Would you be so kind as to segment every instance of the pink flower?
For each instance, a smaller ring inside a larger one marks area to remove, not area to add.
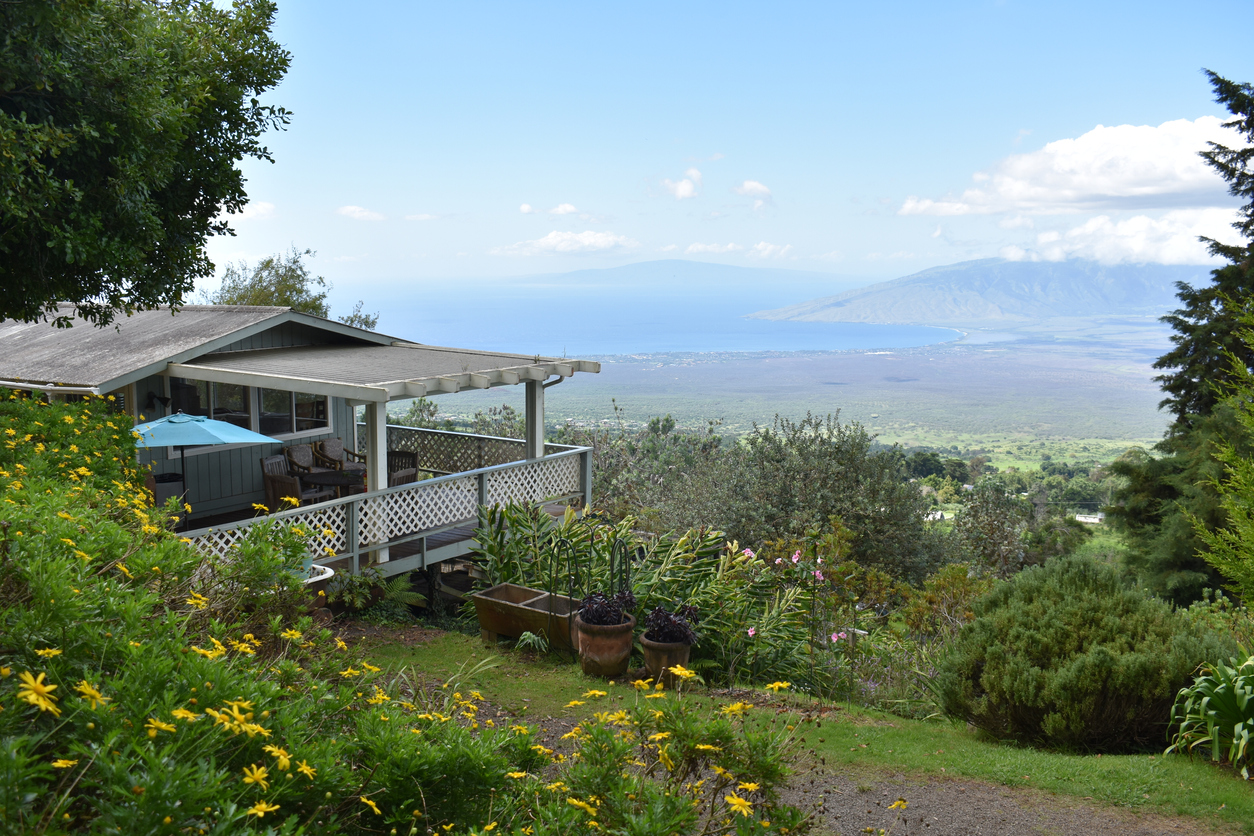
[[[833,643],[847,638],[847,634],[842,631],[840,632],[836,632],[831,635],[831,640]]]
[[[799,562],[800,558],[800,554],[799,550],[794,553],[792,557],[792,562],[795,564]]]
[[[747,631],[748,636],[753,638],[756,634],[756,627],[750,627]]]
[[[821,557],[817,558],[817,560],[818,565],[823,563],[823,559]]]
[[[782,564],[782,558],[776,558],[774,562],[776,566]]]
[[[743,551],[743,555],[750,558],[755,557],[755,553],[749,548],[745,548]]]
[[[823,574],[817,570],[813,572],[815,579],[820,581],[824,580]]]

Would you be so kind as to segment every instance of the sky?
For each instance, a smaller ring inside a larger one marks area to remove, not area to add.
[[[521,277],[671,258],[887,278],[973,258],[1047,259],[1091,258],[1110,263],[1205,263],[1199,233],[1234,242],[1234,198],[1196,155],[1209,139],[1229,142],[1202,67],[1238,81],[1254,81],[1254,53],[1230,22],[1249,19],[1246,2],[1034,2],[516,3],[280,0],[274,35],[294,56],[287,79],[264,99],[294,112],[289,129],[264,138],[277,162],[244,162],[251,204],[231,221],[238,235],[211,239],[209,253],[219,266],[296,248],[317,251],[311,267],[335,283],[335,294],[374,302],[394,288],[481,278]]]

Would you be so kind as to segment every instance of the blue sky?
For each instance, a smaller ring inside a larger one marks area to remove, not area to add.
[[[1247,3],[956,2],[952,3],[357,3],[281,0],[275,36],[294,53],[290,74],[268,99],[295,112],[289,131],[266,138],[278,163],[245,163],[251,206],[233,223],[239,235],[210,242],[214,261],[250,260],[294,246],[318,251],[313,266],[347,296],[371,298],[380,288],[460,278],[522,276],[672,257],[889,278],[939,264],[990,256],[1195,264],[1205,256],[1193,239],[1200,233],[1224,236],[1234,202],[1193,153],[1220,129],[1203,66],[1240,81],[1254,81],[1254,53],[1231,21],[1247,21]]]

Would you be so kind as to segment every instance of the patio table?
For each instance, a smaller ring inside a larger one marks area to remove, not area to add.
[[[309,473],[299,473],[298,478],[304,482],[311,484],[337,488],[340,496],[342,496],[345,488],[365,486],[365,472],[352,470],[329,470]]]

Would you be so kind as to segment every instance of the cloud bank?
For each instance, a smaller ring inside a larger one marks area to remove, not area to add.
[[[519,242],[511,245],[492,248],[489,252],[494,255],[521,256],[604,253],[625,250],[639,246],[638,242],[628,237],[607,232],[587,231],[581,233],[557,231],[556,230],[539,239]]]
[[[1070,258],[1085,258],[1107,263],[1202,264],[1212,260],[1205,245],[1197,237],[1202,236],[1223,240],[1233,238],[1231,224],[1236,218],[1235,210],[1216,208],[1172,210],[1157,218],[1141,215],[1116,221],[1107,215],[1099,215],[1064,231],[1052,230],[1037,234],[1034,246],[1027,248],[1012,245],[1002,248],[1000,255],[1010,260],[1060,261]]]
[[[932,199],[910,196],[898,211],[904,215],[966,215],[1010,212],[1041,214],[1213,206],[1226,203],[1227,189],[1221,178],[1197,155],[1209,140],[1240,148],[1243,144],[1236,133],[1222,127],[1222,120],[1208,115],[1194,120],[1173,120],[1157,126],[1099,126],[1077,138],[1052,141],[1037,152],[1008,156],[990,169],[972,175],[976,185],[956,197]]]
[[[694,167],[687,170],[683,179],[676,181],[668,179],[663,180],[663,184],[667,191],[678,200],[693,198],[697,197],[699,188],[702,182],[701,172]]]

